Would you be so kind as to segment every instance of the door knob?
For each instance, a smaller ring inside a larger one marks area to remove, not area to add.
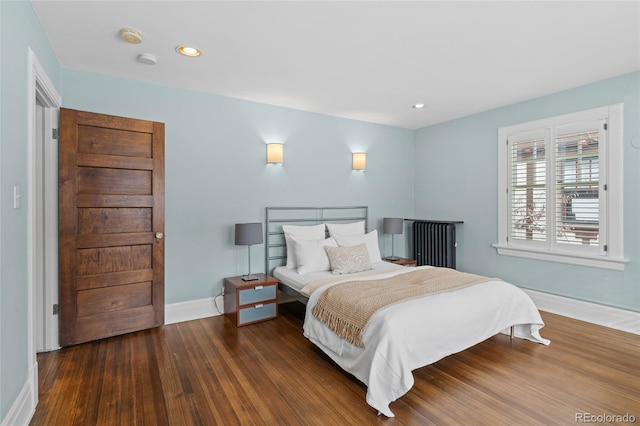
[[[163,239],[164,238],[164,234],[162,232],[158,232],[155,234],[155,238],[159,240]]]

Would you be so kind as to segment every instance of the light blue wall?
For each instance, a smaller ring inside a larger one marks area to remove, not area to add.
[[[523,287],[602,304],[640,311],[640,71],[585,86],[417,130],[415,134],[415,184],[414,203],[416,216],[434,219],[459,219],[465,222],[460,228],[458,255],[459,269],[501,278]],[[491,245],[497,242],[497,128],[510,125],[611,104],[624,102],[624,223],[625,255],[630,261],[623,272],[524,259],[498,255]]]
[[[64,68],[62,74],[63,107],[165,122],[166,211],[165,284],[166,304],[210,297],[219,294],[223,278],[247,273],[247,248],[234,246],[233,227],[235,223],[265,221],[265,206],[369,205],[370,229],[380,228],[384,216],[409,217],[412,213],[413,131],[354,121],[196,92],[177,89]],[[284,165],[265,164],[266,142],[284,142]],[[351,151],[367,151],[367,170],[362,172],[351,171]],[[264,245],[252,247],[252,272],[264,271]],[[390,252],[390,239],[382,237],[380,243],[388,243]],[[396,245],[401,248],[402,240],[397,237]]]
[[[1,44],[0,53],[1,62],[0,143],[0,283],[0,419],[4,418],[27,380],[30,368],[28,351],[27,330],[29,308],[27,254],[28,181],[27,170],[28,162],[27,141],[28,47],[32,49],[52,82],[59,89],[60,67],[56,57],[29,2],[19,1],[0,1]],[[23,196],[21,209],[13,209],[13,186],[19,186]]]
[[[638,142],[640,112],[637,73],[412,132],[406,130],[342,119],[61,68],[28,1],[0,2],[0,255],[0,419],[4,419],[29,377],[28,359],[27,222],[28,179],[27,124],[28,46],[33,50],[62,97],[64,107],[165,122],[166,126],[166,303],[173,303],[209,297],[219,293],[222,277],[246,273],[246,248],[233,246],[233,223],[264,220],[264,207],[287,205],[369,205],[371,227],[380,229],[383,216],[464,219],[460,234],[459,262],[462,269],[501,277],[522,286],[639,311],[640,253],[640,154]],[[632,260],[623,273],[497,256],[491,245],[496,240],[497,127],[622,101],[625,101],[625,255]],[[285,165],[265,165],[265,141],[285,142]],[[350,152],[363,149],[369,155],[366,172],[350,171]],[[263,246],[253,246],[252,271],[263,271]],[[12,209],[12,195],[14,184],[23,190],[23,209]],[[396,235],[396,252],[404,255],[405,241]],[[390,251],[390,238],[381,237],[383,255]]]

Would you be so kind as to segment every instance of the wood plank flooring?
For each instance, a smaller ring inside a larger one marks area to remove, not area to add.
[[[302,335],[302,305],[294,302],[281,306],[279,319],[239,328],[222,316],[175,324],[84,344],[38,355],[40,395],[32,425],[374,425],[498,425],[575,424],[579,415],[633,416],[640,423],[640,336],[542,312],[546,326],[540,334],[552,341],[550,347],[502,335],[495,336],[472,348],[415,371],[415,386],[390,406],[396,418],[380,417],[365,401],[366,387],[356,379],[345,373]]]

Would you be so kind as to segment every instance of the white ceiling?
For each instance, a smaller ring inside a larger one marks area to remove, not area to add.
[[[578,86],[640,69],[640,1],[587,1],[484,2],[432,1],[287,1],[71,1],[37,0],[31,1],[61,63],[65,67],[216,94],[307,111],[413,129]],[[117,37],[120,27],[133,27],[144,33],[143,43],[132,46]],[[193,44],[204,52],[200,58],[183,57],[174,52],[178,44]],[[140,52],[156,55],[158,65],[145,65],[135,60]],[[420,111],[410,107],[420,101],[428,106]]]

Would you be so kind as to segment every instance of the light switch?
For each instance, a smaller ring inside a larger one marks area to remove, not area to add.
[[[20,189],[18,186],[14,186],[14,209],[19,209],[21,205],[21,198]]]

